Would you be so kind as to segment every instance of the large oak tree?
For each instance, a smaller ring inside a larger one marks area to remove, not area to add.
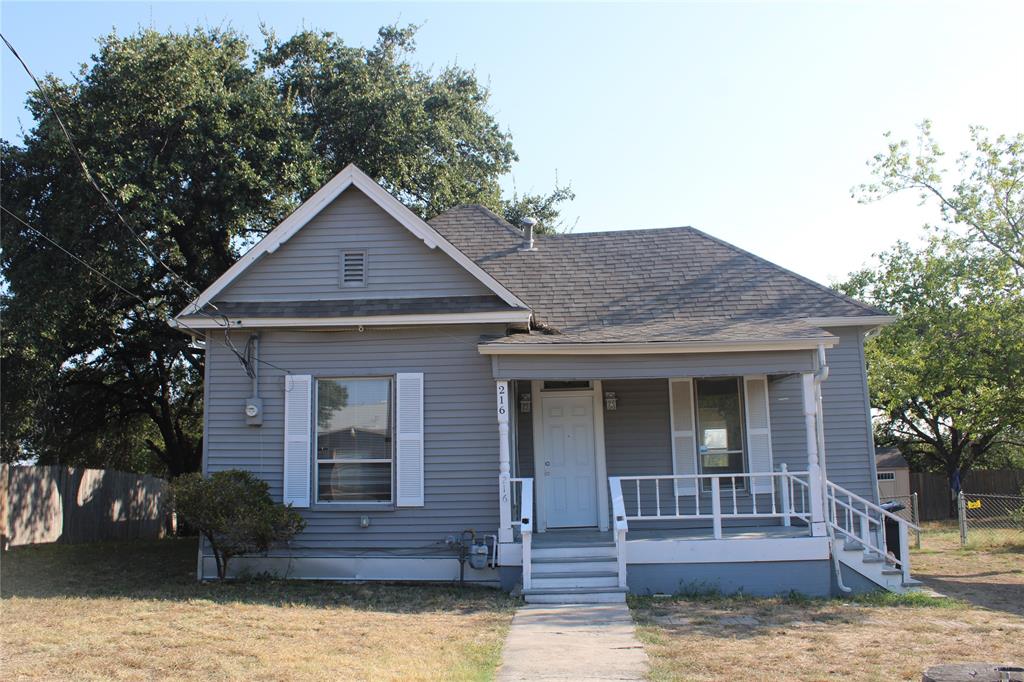
[[[48,76],[28,100],[36,124],[19,143],[2,142],[3,256],[2,421],[0,441],[4,461],[23,459],[165,472],[172,476],[197,469],[200,464],[203,355],[165,321],[234,262],[239,254],[344,165],[356,162],[426,218],[459,203],[477,202],[513,216],[544,209],[550,226],[557,222],[557,204],[572,193],[557,186],[552,194],[502,199],[498,183],[516,158],[510,138],[487,110],[488,93],[470,70],[450,67],[433,74],[412,64],[414,28],[384,27],[372,48],[348,47],[330,33],[304,32],[282,42],[269,35],[258,51],[234,31],[201,29],[183,33],[140,32],[126,37],[106,36],[73,82]],[[97,184],[110,197],[110,204],[89,184],[52,110],[59,113]],[[70,257],[54,243],[88,262],[92,271]]]

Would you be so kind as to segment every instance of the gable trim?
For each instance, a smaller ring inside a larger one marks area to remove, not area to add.
[[[314,218],[346,189],[354,186],[431,249],[439,248],[489,289],[512,307],[527,308],[526,304],[443,237],[376,182],[353,164],[349,164],[301,205],[259,242],[248,251],[183,310],[176,317],[196,313],[233,282],[254,263],[266,254],[272,254]]]
[[[469,313],[417,314],[364,316],[310,317],[229,317],[226,325],[220,318],[206,316],[196,317],[181,315],[170,321],[171,326],[191,329],[244,328],[298,327],[303,328],[331,327],[425,325],[448,324],[492,324],[497,323],[520,324],[528,324],[532,313],[527,310],[512,310]]]

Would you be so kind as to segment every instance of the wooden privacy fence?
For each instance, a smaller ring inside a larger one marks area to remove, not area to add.
[[[163,479],[129,472],[52,466],[22,466],[0,465],[0,533],[11,546],[44,543],[80,543],[104,540],[121,540],[162,537],[165,531],[168,502],[167,484]]]
[[[956,518],[955,509],[955,499],[950,490],[945,474],[932,473],[910,472],[911,491],[918,493],[920,517],[923,521]],[[961,480],[961,489],[967,493],[1007,495],[1020,495],[1024,480],[1024,470],[1015,469],[1003,470],[979,470],[969,471]]]

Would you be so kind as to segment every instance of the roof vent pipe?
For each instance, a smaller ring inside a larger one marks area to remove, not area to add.
[[[524,234],[524,242],[520,250],[525,250],[529,251],[536,250],[534,242],[534,229],[538,222],[535,218],[530,217],[526,217],[521,220],[521,224]]]

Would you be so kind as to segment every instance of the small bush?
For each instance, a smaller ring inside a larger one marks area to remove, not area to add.
[[[288,541],[305,528],[305,522],[299,514],[290,507],[274,503],[270,496],[267,484],[246,471],[230,470],[215,473],[206,478],[197,473],[180,476],[170,484],[175,510],[208,541],[214,553],[219,578],[226,578],[228,562],[234,557],[259,552],[266,552],[273,543]]]

